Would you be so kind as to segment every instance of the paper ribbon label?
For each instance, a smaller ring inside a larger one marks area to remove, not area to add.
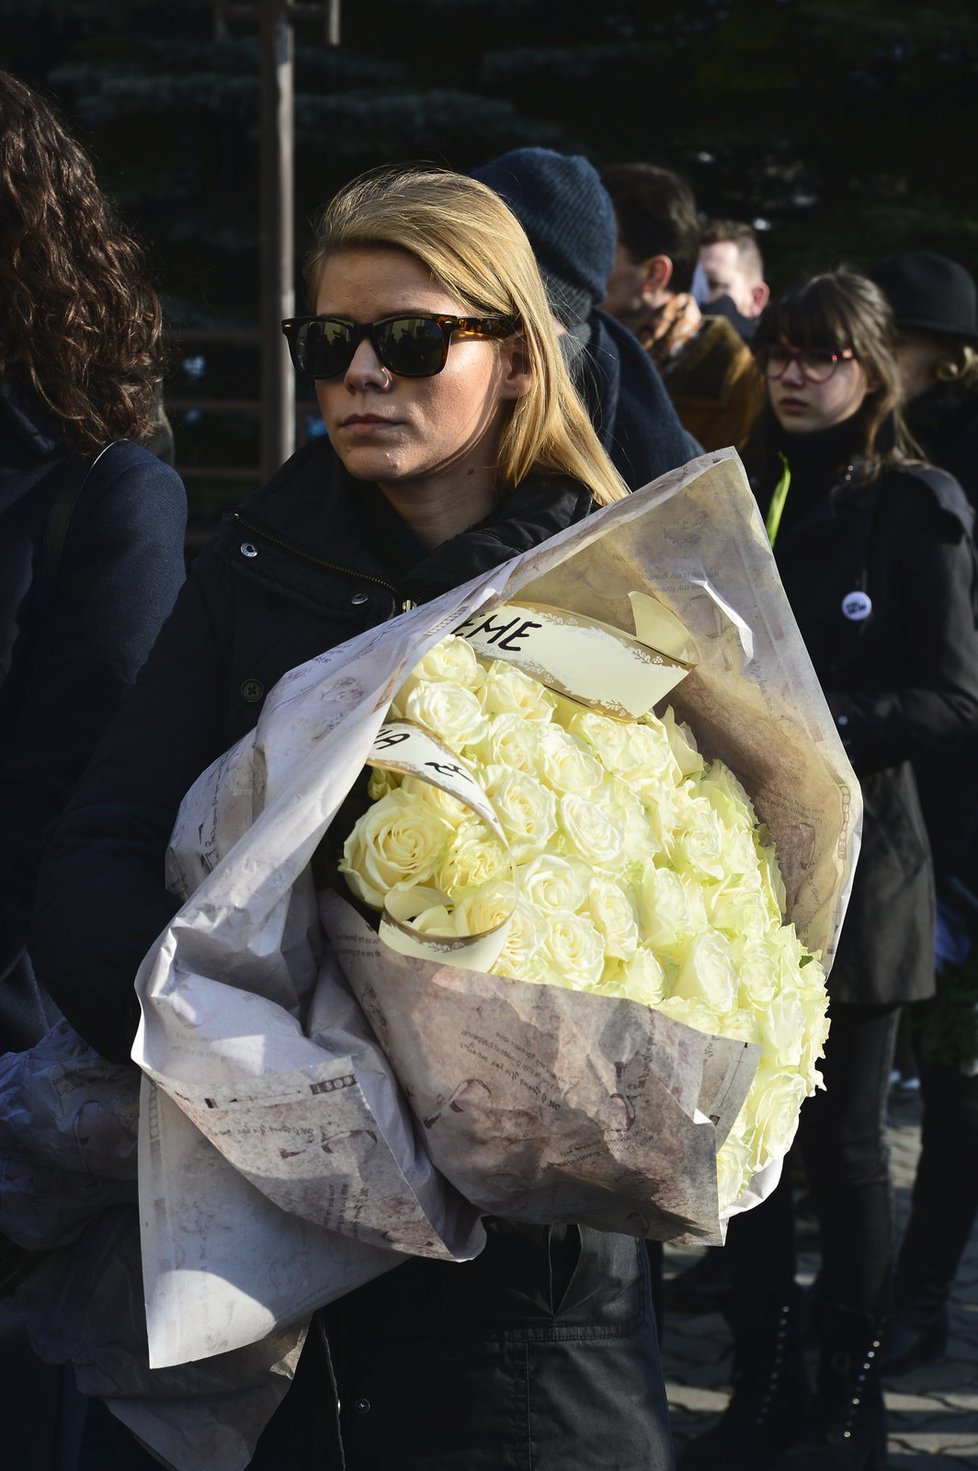
[[[614,627],[562,609],[529,603],[511,602],[486,614],[477,614],[456,628],[455,634],[467,640],[480,657],[508,662],[544,685],[584,705],[618,719],[635,719],[645,714],[686,676],[692,665],[670,657]]]

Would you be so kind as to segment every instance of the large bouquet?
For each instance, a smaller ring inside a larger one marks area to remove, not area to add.
[[[468,636],[449,636],[428,653],[398,692],[374,749],[369,795],[375,800],[348,835],[339,866],[356,898],[384,916],[387,943],[435,961],[446,956],[441,940],[452,940],[451,962],[509,977],[637,1001],[700,1031],[760,1046],[760,1063],[746,1102],[717,1154],[719,1212],[725,1217],[751,1177],[786,1153],[803,1099],[821,1082],[815,1065],[828,1032],[823,968],[784,919],[785,891],[773,846],[738,778],[719,759],[707,763],[671,708],[630,720],[581,704],[589,676],[568,650],[578,700],[554,691],[519,667],[533,657],[520,641],[510,641],[505,659],[479,659]],[[510,605],[488,621],[497,643],[488,643],[483,621],[462,632],[497,650],[501,628],[547,629],[551,640],[571,645],[582,630],[606,658],[622,637],[551,610]],[[445,749],[431,753],[421,732],[437,737]],[[633,671],[630,694],[641,702],[641,683]]]

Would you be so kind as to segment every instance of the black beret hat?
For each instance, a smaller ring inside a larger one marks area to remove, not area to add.
[[[922,251],[908,251],[882,260],[867,273],[890,302],[898,328],[915,329],[978,344],[978,295],[974,279],[963,266],[939,254]]]

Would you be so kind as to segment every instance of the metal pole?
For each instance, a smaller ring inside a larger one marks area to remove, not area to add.
[[[280,328],[281,319],[294,315],[293,92],[293,39],[287,0],[260,0],[261,100],[260,154],[261,182],[261,328],[262,400],[261,454],[263,477],[268,479],[293,452],[295,445],[295,405],[294,380],[286,343]]]

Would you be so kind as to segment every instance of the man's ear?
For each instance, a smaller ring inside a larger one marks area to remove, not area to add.
[[[505,400],[513,400],[523,397],[529,392],[533,376],[533,370],[525,336],[518,332],[502,342],[499,349],[503,367],[503,379],[501,387],[501,397]]]
[[[642,275],[641,295],[644,303],[648,306],[657,308],[662,305],[662,293],[668,288],[673,272],[672,259],[664,255],[654,255],[643,260],[640,264]]]
[[[759,317],[768,303],[771,294],[770,287],[765,281],[750,287],[751,315],[755,317]]]

